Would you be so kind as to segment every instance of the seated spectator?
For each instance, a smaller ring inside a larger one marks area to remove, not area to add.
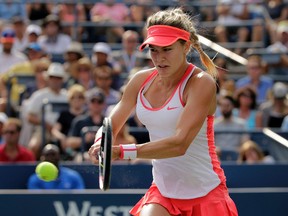
[[[46,53],[38,43],[30,43],[26,49],[26,54],[29,60],[13,65],[7,72],[3,73],[3,74],[1,78],[1,83],[2,81],[4,86],[8,84],[10,80],[8,79],[12,76],[23,75],[34,75],[35,73],[34,62],[36,62],[40,60],[41,59],[45,58],[48,62],[50,60],[46,57]],[[23,85],[17,83],[17,79],[14,79],[10,81],[11,86],[11,94],[10,92],[11,99],[11,103],[17,114],[18,110],[20,101],[19,95],[25,90],[26,86],[26,85],[21,84]],[[7,89],[3,88],[2,93],[6,98],[8,97],[7,90]]]
[[[68,88],[74,84],[78,84],[82,85],[85,89],[86,90],[88,90],[94,87],[93,74],[93,67],[91,62],[89,58],[88,57],[84,57],[82,58],[81,58],[76,62],[75,67],[74,75],[69,78],[66,83],[66,87]]]
[[[133,0],[127,3],[128,6],[129,4],[130,16],[131,22],[138,24],[137,23],[145,22],[148,17],[153,14],[159,11],[160,11],[160,6],[156,4],[153,3],[153,0],[139,0],[135,1]],[[134,30],[138,32],[142,31],[142,29],[137,27],[133,28],[129,27],[129,30]],[[186,3],[184,3],[183,8],[185,4]]]
[[[222,115],[216,118],[215,119],[214,127],[215,129],[215,144],[221,151],[223,150],[227,150],[238,151],[240,146],[244,141],[248,140],[249,136],[247,134],[243,133],[237,133],[243,131],[244,132],[246,129],[245,125],[245,121],[239,117],[233,116],[234,105],[235,103],[233,97],[229,96],[224,96],[219,99],[219,101],[221,114]],[[224,130],[224,133],[220,132]]]
[[[116,89],[120,89],[123,84],[128,76],[131,70],[136,67],[140,67],[142,68],[145,66],[144,63],[146,60],[146,56],[138,50],[139,40],[139,35],[136,31],[128,30],[127,29],[122,36],[122,48],[119,50],[114,50],[111,55],[112,55],[113,59],[119,64],[121,69],[119,70],[118,71],[117,83],[115,83]]]
[[[106,35],[104,39],[106,41],[109,43],[115,43],[119,42],[125,30],[124,29],[120,24],[131,20],[130,19],[129,17],[130,13],[129,8],[122,2],[117,2],[114,0],[108,0],[110,1],[99,2],[95,3],[95,4],[90,11],[91,21],[104,24],[108,22],[117,24],[119,24],[112,27],[97,27],[97,31],[98,29],[102,29],[102,31],[95,35],[99,37],[99,34]],[[103,42],[103,38],[98,38],[102,39]]]
[[[52,2],[50,3],[47,2],[43,3],[33,2],[35,3],[26,3],[26,7],[27,15],[28,19],[32,22],[40,23],[42,20],[52,12],[53,3]]]
[[[244,77],[239,79],[236,83],[236,90],[245,86],[249,86],[254,89],[257,95],[257,106],[266,101],[268,92],[270,91],[273,85],[273,80],[269,77],[264,75],[264,65],[260,56],[256,55],[252,55],[247,58],[247,66],[246,64],[247,71],[247,75]]]
[[[62,65],[58,63],[51,63],[49,67],[47,72],[48,80],[48,86],[42,89],[36,90],[31,96],[27,104],[27,115],[26,117],[31,124],[35,127],[34,132],[29,142],[28,146],[33,152],[38,159],[41,152],[41,144],[43,145],[47,143],[42,143],[42,118],[41,120],[42,114],[42,108],[44,100],[55,102],[67,102],[67,93],[66,89],[62,88],[65,75],[65,72]],[[49,141],[52,139],[51,132],[52,127],[56,122],[57,118],[59,117],[59,113],[54,112],[47,106],[45,117],[46,136]]]
[[[67,93],[69,106],[69,110],[65,110],[61,112],[57,121],[54,125],[52,129],[52,134],[60,144],[61,155],[63,156],[62,159],[67,160],[71,160],[73,156],[70,148],[67,146],[66,142],[68,133],[71,127],[73,119],[76,117],[84,114],[86,110],[85,89],[84,87],[78,84],[74,84],[69,88]]]
[[[82,44],[78,42],[74,41],[71,42],[71,43],[64,54],[64,61],[63,65],[65,70],[67,74],[67,79],[72,78],[70,77],[75,78],[77,64],[78,60],[84,57],[85,55]]]
[[[68,48],[72,40],[71,37],[61,32],[62,26],[59,17],[53,14],[49,14],[44,20],[42,25],[44,34],[39,37],[38,39],[38,43],[45,49],[48,54],[64,54]]]
[[[33,74],[34,70],[33,72],[32,62],[35,60],[38,60],[45,57],[47,58],[47,56],[45,50],[37,43],[33,42],[28,44],[24,52],[26,54],[26,58],[25,61],[17,63],[15,63],[4,73],[3,74],[4,77],[3,78],[5,82],[7,80],[9,76],[17,74],[22,74],[22,75],[26,74],[29,75]]]
[[[6,122],[4,123],[3,128],[3,135],[4,141],[2,145],[0,145],[0,162],[31,162],[35,161],[35,157],[34,154],[19,143],[20,132],[22,128],[22,125],[20,120],[15,118],[8,118]]]
[[[38,37],[42,34],[42,30],[40,26],[36,24],[31,24],[29,25],[28,25],[25,32],[27,39],[28,44],[33,43],[37,43],[38,39]]]
[[[59,170],[57,179],[53,181],[47,182],[42,180],[38,178],[37,174],[35,173],[30,176],[28,180],[28,189],[44,189],[42,190],[49,189],[62,189],[66,190],[77,189],[85,189],[85,186],[84,181],[81,175],[76,171],[70,168],[65,167],[60,165],[60,151],[58,147],[52,144],[48,144],[43,148],[40,159],[41,162],[45,161],[53,163],[58,169]]]
[[[94,66],[99,66],[106,65],[112,67],[113,67],[113,62],[111,62],[111,51],[112,51],[111,47],[108,43],[102,42],[98,42],[93,46],[91,59]]]
[[[28,44],[28,40],[25,33],[26,31],[27,25],[27,21],[22,18],[18,16],[14,17],[13,16],[12,22],[12,26],[15,32],[15,40],[13,48],[21,52],[25,51],[26,48]]]
[[[113,88],[117,89],[117,83],[119,79],[119,76],[118,76],[121,72],[120,64],[116,61],[113,59],[111,47],[108,43],[101,42],[97,42],[93,47],[93,52],[91,58],[92,62],[94,67],[107,66],[111,67],[113,72]]]
[[[27,58],[23,53],[13,49],[15,40],[15,32],[13,29],[9,28],[4,28],[0,39],[1,45],[2,45],[0,53],[0,66],[1,64],[0,74],[2,74],[8,71],[10,67],[11,67],[16,64],[19,63],[23,62],[27,60]]]
[[[247,26],[239,26],[243,20],[247,20],[249,17],[248,4],[243,4],[238,1],[234,0],[222,0],[217,2],[216,11],[218,24],[214,31],[216,36],[217,41],[221,43],[234,42],[247,42],[249,34],[249,30]],[[240,47],[234,50],[237,54],[241,54],[243,51]]]
[[[0,13],[0,20],[4,20],[7,22],[9,22],[12,18],[16,16],[20,16],[23,20],[26,20],[27,18],[26,10],[24,2],[17,2],[7,1],[3,1],[1,2]]]
[[[261,163],[270,164],[275,162],[275,161],[273,157],[269,155],[265,156],[263,151],[258,144],[251,140],[248,140],[242,144],[239,150],[239,153],[238,162],[242,164],[242,163],[251,164],[257,164]]]
[[[277,70],[278,67],[288,67],[288,21],[286,20],[279,22],[279,23],[276,30],[275,42],[270,45],[266,48],[268,52],[273,53],[279,54],[280,56],[279,61],[272,64],[271,67],[276,67],[275,73],[283,74],[283,73],[287,75],[287,71],[286,70],[281,73],[280,71],[278,72],[279,69]]]
[[[75,22],[85,22],[86,20],[85,10],[83,4],[81,3],[73,3],[69,2],[67,3],[63,3],[58,5],[58,13],[60,20],[62,20],[64,22],[69,22],[71,25],[72,26],[66,26],[63,28],[63,32],[71,37],[75,36],[72,34],[76,33],[76,41],[82,42],[82,36],[84,32],[84,28],[82,26],[78,26],[76,32],[74,32],[75,28],[76,27],[72,25]]]
[[[246,128],[249,129],[255,129],[256,127],[256,116],[257,110],[256,97],[257,97],[255,92],[251,87],[247,86],[238,90],[235,94],[235,108],[237,108],[233,110],[233,115],[240,118],[244,119],[246,123]]]
[[[43,88],[47,87],[47,71],[51,63],[51,62],[48,58],[44,57],[42,58],[33,60],[31,63],[33,75],[35,76],[35,80],[32,81],[25,84],[25,88],[23,92],[21,92],[21,101],[26,100],[24,99],[29,99],[32,94],[36,91]]]
[[[34,72],[35,78],[36,79],[26,82],[24,90],[20,93],[19,104],[19,108],[21,108],[21,110],[19,113],[19,117],[22,122],[23,127],[21,131],[20,138],[21,143],[23,143],[27,144],[29,141],[33,132],[33,125],[29,123],[26,117],[27,113],[27,105],[32,94],[38,90],[45,88],[48,84],[47,83],[47,71],[51,63],[49,59],[47,58],[40,58],[42,59],[32,61],[32,66]]]
[[[105,99],[105,95],[102,90],[98,88],[94,88],[93,91],[87,92],[86,97],[88,105],[88,109],[87,114],[82,115],[77,117],[73,119],[69,133],[66,142],[66,147],[71,149],[78,153],[83,149],[84,153],[84,159],[89,160],[89,156],[86,154],[90,147],[93,143],[95,136],[95,132],[91,132],[85,133],[84,138],[84,143],[82,143],[82,129],[85,127],[96,126],[101,127],[104,119]],[[75,160],[76,162],[80,160],[79,157],[76,157]],[[78,154],[76,156],[82,156]]]
[[[270,42],[273,43],[276,41],[275,38],[276,37],[275,34],[277,28],[277,24],[278,24],[282,21],[286,20],[287,22],[288,16],[288,5],[286,1],[282,0],[268,0],[263,2],[264,6],[264,7],[269,15],[270,19],[266,19],[265,21],[267,24],[267,30],[268,28]]]
[[[96,86],[96,88],[98,88],[102,89],[105,94],[106,102],[106,106],[105,111],[108,106],[118,103],[120,99],[121,95],[121,93],[112,88],[113,78],[113,73],[112,68],[111,68],[108,66],[99,66],[94,69],[94,73],[93,73]]]
[[[143,52],[139,52],[138,48],[139,42],[139,36],[138,32],[130,30],[126,30],[122,37],[122,48],[119,50],[115,50],[112,52],[112,56],[114,60],[118,63],[118,67],[120,67],[120,70],[115,71],[114,83],[113,85],[115,89],[120,89],[121,87],[126,81],[131,72],[134,68],[143,68],[147,66],[147,55],[142,53]]]
[[[265,127],[276,128],[281,128],[284,117],[288,114],[288,110],[287,97],[288,89],[286,84],[282,82],[277,82],[273,85],[271,99],[261,105],[258,110],[256,119],[256,123],[257,127],[261,128]]]

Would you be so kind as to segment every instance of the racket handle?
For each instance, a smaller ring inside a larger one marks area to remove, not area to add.
[[[102,125],[97,131],[96,136],[95,134],[94,144],[100,144],[102,139],[102,135],[103,127]]]
[[[120,159],[136,159],[137,157],[137,149],[136,144],[121,144],[119,145],[120,147]]]

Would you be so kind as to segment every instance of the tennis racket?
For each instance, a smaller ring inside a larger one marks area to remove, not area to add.
[[[107,117],[106,117],[103,122],[102,138],[101,141],[100,150],[98,155],[99,165],[99,185],[100,189],[104,191],[108,189],[109,189],[110,183],[111,163],[111,159],[112,139],[112,128],[111,119]]]

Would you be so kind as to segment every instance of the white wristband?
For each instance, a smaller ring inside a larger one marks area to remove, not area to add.
[[[137,158],[137,149],[136,144],[121,144],[119,145],[120,147],[120,159],[133,159]]]

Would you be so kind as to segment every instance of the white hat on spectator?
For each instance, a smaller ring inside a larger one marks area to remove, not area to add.
[[[272,90],[274,98],[279,98],[277,99],[285,98],[288,92],[288,87],[282,82],[276,82],[273,86]]]
[[[282,20],[284,21],[281,21],[278,23],[277,32],[281,33],[285,32],[288,33],[288,21],[286,20]]]
[[[74,42],[71,42],[66,51],[66,53],[75,53],[79,54],[80,57],[83,57],[84,56],[84,52],[83,47],[81,43],[76,41],[72,41]]]
[[[39,36],[39,34],[40,36],[42,32],[41,27],[35,24],[31,24],[27,27],[26,32],[27,34],[31,34],[33,33]]]
[[[47,75],[50,76],[56,77],[65,78],[66,74],[63,66],[61,65],[63,64],[57,63],[51,63],[47,71]]]
[[[0,112],[0,123],[4,124],[7,120],[8,118],[8,117],[4,112]]]
[[[111,49],[110,45],[104,42],[99,42],[95,44],[93,48],[93,52],[96,52],[94,53],[98,52],[103,53],[107,55],[109,55],[111,53]]]
[[[231,0],[219,0],[218,3],[223,4],[231,4],[234,2]]]

